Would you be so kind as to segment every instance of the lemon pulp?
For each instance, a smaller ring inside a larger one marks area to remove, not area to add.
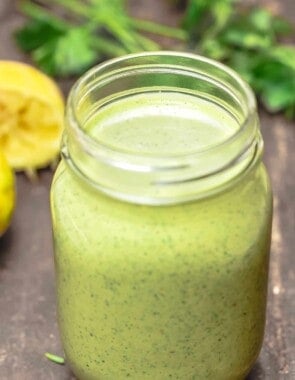
[[[64,101],[60,91],[54,81],[38,70],[26,64],[12,61],[0,61],[0,147],[4,153],[10,165],[17,170],[35,169],[46,166],[55,159],[58,153],[63,126]]]

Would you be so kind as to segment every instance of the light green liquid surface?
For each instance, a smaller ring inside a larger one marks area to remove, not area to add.
[[[67,360],[80,380],[240,380],[246,375],[257,356],[261,345],[264,326],[271,215],[271,200],[268,181],[264,167],[260,165],[233,187],[212,197],[190,203],[159,207],[130,204],[113,199],[91,188],[61,163],[56,173],[52,191],[52,212],[55,243],[59,323]],[[155,98],[135,97],[128,106],[127,100],[90,120],[87,127],[89,134],[105,144],[121,149],[135,152],[175,154],[201,149],[216,144],[235,131],[237,125],[226,112],[201,100],[193,104],[186,96],[182,100],[185,106],[181,105],[181,95],[161,94]]]
[[[186,154],[206,149],[224,141],[237,130],[238,124],[228,112],[213,103],[184,94],[162,92],[158,93],[142,94],[138,94],[105,107],[90,119],[85,128],[92,137],[102,143],[118,150],[131,152],[135,154],[142,153],[153,155],[177,155]]]

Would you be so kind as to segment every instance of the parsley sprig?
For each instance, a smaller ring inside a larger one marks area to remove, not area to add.
[[[186,40],[186,33],[183,29],[174,28],[152,22],[131,17],[127,14],[125,0],[52,0],[49,7],[45,2],[39,2],[41,6],[32,1],[25,1],[21,3],[20,9],[29,19],[28,23],[18,30],[15,35],[17,43],[23,51],[30,53],[34,62],[45,72],[54,76],[65,76],[79,74],[100,60],[140,51],[159,50],[160,46],[153,40],[145,36],[142,32],[148,32],[180,40]]]
[[[23,51],[30,53],[34,62],[44,71],[53,76],[64,76],[80,74],[95,63],[104,59],[145,50],[149,51],[161,49],[160,45],[146,36],[146,32],[168,37],[182,41],[184,49],[188,49],[223,62],[235,69],[248,81],[265,107],[272,112],[283,112],[290,118],[295,118],[295,62],[294,29],[288,22],[264,8],[256,7],[246,7],[240,0],[193,0],[181,1],[185,6],[182,28],[172,28],[161,24],[135,18],[128,14],[125,0],[51,0],[50,5],[44,0],[26,0],[21,3],[21,10],[27,17],[29,21],[16,32],[16,41]],[[180,0],[169,0],[177,5]]]
[[[294,33],[294,28],[286,20],[274,15],[266,9],[257,7],[251,8],[243,6],[238,0],[190,0],[188,4],[183,22],[183,26],[190,36],[190,46],[193,50],[210,57],[224,62],[242,75],[249,83],[259,97],[264,106],[271,112],[283,111],[290,118],[295,118],[295,58]],[[283,38],[289,42],[284,44],[280,42]]]

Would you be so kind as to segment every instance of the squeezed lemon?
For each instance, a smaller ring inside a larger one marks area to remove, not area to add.
[[[0,148],[4,153],[11,167],[17,170],[33,171],[46,166],[56,159],[59,151],[60,142],[63,126],[64,101],[60,91],[55,82],[50,78],[38,70],[29,65],[23,63],[12,61],[0,61]]]

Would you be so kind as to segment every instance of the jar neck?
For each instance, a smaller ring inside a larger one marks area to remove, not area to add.
[[[253,93],[237,74],[223,65],[199,56],[166,52],[131,55],[107,62],[89,71],[74,86],[69,97],[66,114],[66,125],[62,149],[63,157],[73,171],[97,189],[113,197],[134,203],[154,205],[175,204],[190,201],[211,195],[231,185],[260,160],[262,149],[262,142]],[[167,136],[166,140],[162,134],[163,128]],[[150,133],[144,134],[148,128]],[[154,148],[160,144],[159,150]],[[176,141],[172,142],[176,134]],[[143,145],[140,138],[144,139]]]

